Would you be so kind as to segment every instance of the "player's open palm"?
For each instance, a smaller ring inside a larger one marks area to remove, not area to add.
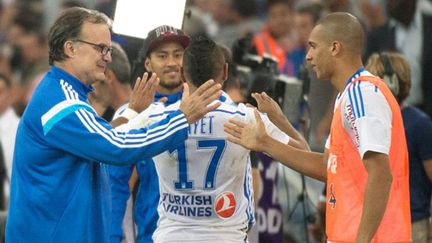
[[[141,78],[139,76],[137,79],[130,98],[128,107],[139,113],[148,108],[152,103],[154,99],[155,93],[159,83],[159,79],[154,72],[149,79],[146,71]]]
[[[220,97],[222,93],[220,84],[216,84],[212,79],[203,84],[191,94],[189,94],[189,87],[185,82],[183,94],[180,106],[180,110],[184,113],[189,124],[191,124],[200,119],[206,114],[220,106],[222,104],[219,102],[211,103]]]
[[[268,136],[265,129],[263,122],[257,110],[255,108],[254,112],[256,123],[246,123],[235,119],[231,119],[224,124],[224,131],[231,135],[227,137],[228,141],[229,141],[242,146],[248,149],[256,151],[263,151],[263,142]]]

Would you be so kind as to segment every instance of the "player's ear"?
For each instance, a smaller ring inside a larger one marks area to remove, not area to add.
[[[72,41],[70,40],[69,40],[65,42],[63,46],[64,49],[64,53],[69,57],[73,57],[75,55],[76,47]]]
[[[224,82],[228,79],[228,75],[229,69],[228,63],[225,63],[223,68],[223,72],[222,81]]]
[[[149,57],[146,57],[144,64],[145,71],[146,69],[148,72],[152,72],[151,64],[150,59]]]
[[[340,53],[341,49],[341,43],[338,41],[333,41],[331,45],[331,50],[332,56],[335,56]]]

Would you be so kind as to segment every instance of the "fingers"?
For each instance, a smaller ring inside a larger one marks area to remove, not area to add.
[[[262,108],[261,107],[264,101],[262,96],[261,95],[261,94],[256,93],[252,93],[251,95],[257,102],[258,107]]]
[[[139,77],[138,76],[135,82],[135,86],[134,84],[133,90],[137,90],[138,88],[139,87],[140,87],[142,79]]]
[[[188,84],[187,83],[183,83],[183,89],[182,100],[185,98],[189,97],[190,93]]]
[[[213,80],[209,80],[204,84],[202,85],[191,94],[188,85],[184,83],[184,89],[182,99],[180,106],[180,110],[186,115],[186,118],[190,124],[201,118],[207,113],[215,109],[220,106],[220,103],[218,102],[211,104],[214,100],[216,100],[222,95],[221,86],[220,84],[215,84]]]
[[[224,131],[230,135],[236,138],[240,138],[243,130],[243,128],[233,124],[234,123],[229,123],[232,121],[230,121],[224,124]]]
[[[129,107],[135,111],[140,112],[147,108],[153,101],[157,88],[159,84],[159,79],[155,73],[152,73],[150,79],[149,77],[150,73],[145,72],[141,78],[137,78],[134,88],[130,97],[129,103]]]
[[[195,91],[198,94],[196,95],[201,95],[205,92],[210,88],[214,88],[215,84],[214,80],[211,79],[207,81],[203,84]]]
[[[204,101],[209,103],[212,101],[218,98],[222,95],[222,91],[221,90],[222,86],[219,84],[213,84],[213,86],[209,87],[205,90],[201,90],[201,92],[197,92],[198,90],[192,95],[196,95],[201,97],[205,100]],[[201,85],[200,89],[202,87]],[[208,80],[207,82],[209,82]],[[210,102],[209,101],[210,99]]]
[[[219,102],[214,103],[216,104],[208,105],[204,110],[204,114],[208,113],[209,112],[214,110],[220,106],[222,104]]]
[[[261,95],[262,97],[268,99],[273,99],[269,96],[264,92],[262,92]]]
[[[149,74],[145,73],[146,76],[143,75],[143,80],[146,81],[148,82],[146,83],[151,83],[155,82],[158,78],[157,74],[156,73],[152,73],[151,77],[147,80],[148,75]]]
[[[241,145],[240,140],[236,138],[231,136],[227,136],[226,138],[228,141],[238,145]]]
[[[266,100],[271,103],[276,104],[279,108],[279,106],[276,101],[264,92],[262,92],[261,95],[264,100]]]
[[[252,96],[257,102],[259,110],[262,111],[262,109],[269,109],[268,104],[271,104],[273,100],[273,99],[264,92],[260,92],[262,93],[253,93]],[[265,110],[265,112],[268,112],[268,110]],[[263,107],[266,106],[268,107]]]
[[[147,82],[146,89],[147,90],[149,90],[149,93],[152,94],[152,98],[153,98],[159,84],[160,79],[158,78],[152,78]]]
[[[252,93],[251,96],[256,100],[260,98],[260,94],[256,93]]]
[[[201,117],[202,116],[215,109],[221,105],[221,103],[217,102],[213,104],[210,104],[215,100],[216,100],[222,95],[222,91],[220,90],[221,86],[218,84],[211,87],[203,93],[200,94],[202,95],[196,96],[198,95],[195,91],[191,96],[191,98],[196,98],[197,106],[201,111],[199,111],[197,115]]]
[[[150,105],[153,100],[160,80],[155,73],[152,73],[151,77],[150,78],[146,83],[144,91],[144,94],[147,99],[149,99],[149,102],[148,102]]]
[[[146,80],[147,82],[148,76],[149,74],[146,72],[144,72],[143,76],[140,78],[138,77],[137,80],[138,78],[141,80],[138,80],[140,81],[136,83],[136,87],[137,85],[139,89],[140,87],[142,90],[143,86],[147,85],[146,84]]]
[[[152,73],[151,77],[149,79],[148,76],[149,75],[146,71],[143,75],[143,77],[141,79],[141,83],[140,88],[142,91],[151,87],[152,84],[154,84],[155,80],[157,77],[155,73]]]
[[[143,82],[147,81],[149,73],[148,72],[144,72],[142,77],[141,80],[145,81]]]
[[[257,109],[254,109],[254,113],[255,119],[257,123],[258,124],[260,125],[258,126],[262,126],[263,124],[263,122],[260,114],[259,113]]]
[[[258,103],[258,100],[262,102],[267,101],[272,101],[273,99],[264,92],[260,92],[262,93],[252,93],[251,95]]]
[[[148,77],[149,74],[146,72],[144,72],[143,76],[140,78],[139,76],[136,80],[136,84],[135,82],[134,90],[137,92],[142,93],[147,89],[149,83],[152,84],[155,78],[157,77],[156,74],[153,73],[150,79],[151,79],[151,82],[150,82],[147,81]]]
[[[196,109],[193,113],[189,114],[189,117],[187,114],[187,119],[190,124],[200,119],[206,114],[211,111],[212,111],[220,106],[221,104],[220,102],[216,102],[215,104],[203,106],[201,105],[198,106],[201,107],[205,107]]]
[[[206,105],[210,103],[220,97],[222,93],[221,88],[222,88],[221,84],[215,84],[213,80],[209,80],[198,88],[192,95],[190,95],[189,90],[189,88],[185,82],[184,86],[185,90],[184,90],[182,99],[183,98],[188,97],[190,96],[197,99],[197,100],[202,101],[203,105]]]
[[[244,128],[246,125],[247,124],[243,122],[235,119],[230,119],[228,123],[225,124],[227,125],[232,124],[241,128]]]
[[[203,97],[202,101],[203,105],[207,106],[209,104],[213,101],[218,99],[222,94],[222,91],[217,89],[218,88],[211,88],[203,94],[202,95]],[[219,86],[220,88],[220,85]]]
[[[167,97],[163,97],[159,99],[158,102],[163,103],[167,102],[168,100],[168,98]]]

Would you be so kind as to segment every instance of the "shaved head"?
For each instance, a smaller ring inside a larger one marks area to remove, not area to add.
[[[360,23],[356,17],[348,13],[344,12],[335,12],[337,13],[332,13],[325,16],[317,23],[317,27],[321,27],[322,36],[326,42],[330,43],[336,41],[341,42],[344,46],[348,47],[353,55],[360,55],[363,47],[364,37],[364,33],[363,28]]]
[[[323,80],[330,80],[336,86],[339,91],[343,90],[346,81],[349,77],[363,66],[361,58],[361,54],[364,40],[364,34],[363,29],[357,18],[348,13],[337,12],[329,14],[319,20],[319,21],[310,34],[308,43],[310,47],[306,56],[306,60],[311,66],[317,75],[318,79]]]

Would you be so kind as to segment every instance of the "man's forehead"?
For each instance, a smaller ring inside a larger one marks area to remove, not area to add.
[[[315,25],[312,30],[311,33],[311,34],[315,34],[323,32],[323,25],[319,24],[317,25]]]
[[[315,41],[320,40],[321,40],[325,37],[326,33],[325,29],[323,25],[316,25],[312,30],[310,34],[310,38],[314,39]]]
[[[180,51],[184,51],[185,48],[178,42],[174,41],[167,41],[169,42],[164,42],[158,45],[158,46],[153,49],[151,53],[164,52]]]
[[[86,33],[91,34],[91,30],[92,31],[96,30],[94,29],[101,30],[105,30],[109,32],[109,26],[107,24],[103,23],[94,23],[86,21],[84,21],[81,28],[81,33]],[[89,31],[90,33],[88,33]]]
[[[95,43],[111,43],[111,34],[108,25],[107,25],[103,23],[98,23],[84,22],[81,29],[80,34],[80,38],[82,38],[89,41],[95,41]]]

